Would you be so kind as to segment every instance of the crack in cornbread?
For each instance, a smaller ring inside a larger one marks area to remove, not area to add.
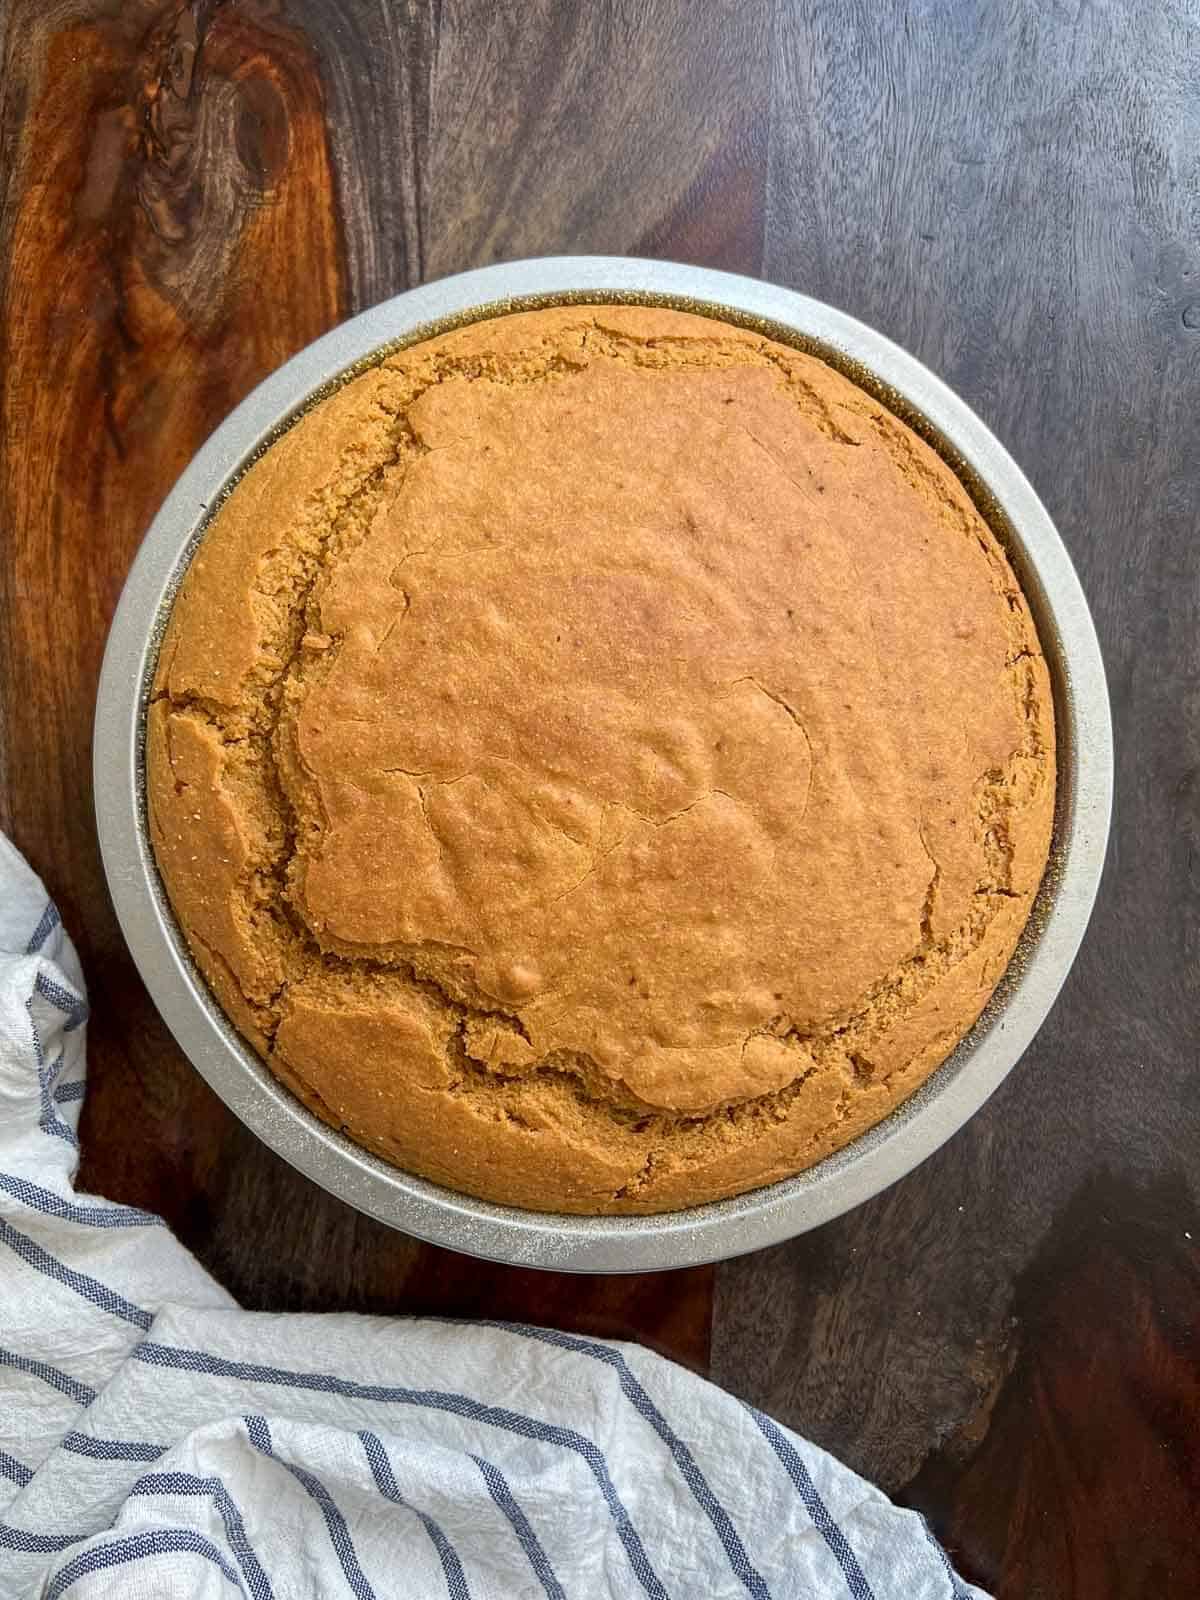
[[[644,1213],[716,1199],[792,1174],[853,1139],[915,1090],[975,1021],[1009,961],[1046,865],[1054,800],[1054,722],[1048,676],[1028,607],[1001,547],[950,469],[909,427],[823,362],[727,324],[656,308],[573,307],[495,318],[389,356],[305,414],[239,481],[200,543],[166,628],[147,728],[148,813],[160,871],[199,968],[239,1030],[313,1111],[397,1164],[464,1191],[534,1209]]]

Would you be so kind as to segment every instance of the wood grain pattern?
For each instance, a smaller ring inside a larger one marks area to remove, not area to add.
[[[0,0],[0,822],[52,884],[87,962],[94,999],[84,1181],[121,1199],[157,1207],[247,1305],[519,1316],[645,1340],[703,1366],[713,1274],[591,1281],[513,1272],[424,1248],[351,1212],[290,1171],[228,1117],[167,1039],[126,957],[103,889],[90,815],[89,727],[102,640],[130,557],[159,499],[202,438],[259,377],[340,317],[422,279],[520,253],[647,252],[768,275],[860,314],[922,356],[976,406],[1026,468],[1059,524],[1088,588],[1108,661],[1118,733],[1118,813],[1109,873],[1087,944],[1050,1023],[992,1104],[916,1175],[836,1225],[717,1273],[713,1373],[925,1510],[971,1574],[1007,1600],[1118,1600],[1200,1594],[1200,1280],[1200,1134],[1194,1109],[1200,1042],[1200,567],[1194,538],[1200,489],[1200,4],[1195,0],[1116,0],[1102,7],[1029,1],[601,0],[586,6],[547,0]]]
[[[963,1566],[1001,1572],[1001,1592],[1021,1596],[1193,1595],[1200,1591],[1196,1514],[1200,1483],[1195,1434],[1200,1405],[1200,1366],[1196,1359],[1196,1307],[1200,1289],[1195,1230],[1177,1226],[1195,1210],[1194,1197],[1179,1180],[1164,1178],[1136,1187],[1102,1174],[1084,1181],[1013,1284],[1006,1366],[954,1448],[936,1451],[905,1491],[905,1498],[946,1521]]]
[[[327,109],[326,124],[334,171],[334,187],[316,193],[336,218],[347,281],[347,311],[357,311],[426,279],[425,254],[429,217],[430,122],[434,64],[440,47],[442,6],[439,0],[355,0],[350,4],[307,4],[286,10],[317,56]]]
[[[949,1146],[899,1187],[818,1235],[720,1271],[713,1372],[921,1506],[960,1552],[967,1572],[1014,1599],[1199,1593],[1197,1383],[1200,1366],[1200,1132],[1194,1110],[1198,1058],[1200,683],[1197,417],[1200,405],[1200,98],[1200,7],[1180,4],[979,7],[946,2],[916,8],[804,5],[780,9],[764,270],[864,317],[924,358],[979,410],[1033,478],[1080,568],[1105,648],[1117,730],[1118,790],[1114,843],[1100,900],[1082,955],[1049,1023],[1000,1093]]]
[[[768,109],[761,91],[770,73],[771,0],[720,0],[700,7],[678,0],[576,6],[545,0],[522,6],[468,0],[443,7],[433,74],[426,271],[432,277],[501,259],[558,252],[647,254],[660,252],[752,273],[760,270]]]
[[[159,500],[205,435],[258,378],[337,319],[344,302],[341,256],[331,213],[310,208],[309,193],[332,185],[319,74],[309,46],[262,10],[114,5],[14,6],[6,39],[3,392],[0,516],[6,550],[0,568],[0,669],[5,719],[3,825],[52,887],[83,956],[93,993],[87,1181],[167,1207],[181,1227],[230,1131],[230,1119],[177,1054],[135,976],[108,905],[90,816],[90,726],[103,640],[129,561]],[[285,268],[306,284],[299,297],[280,292]]]

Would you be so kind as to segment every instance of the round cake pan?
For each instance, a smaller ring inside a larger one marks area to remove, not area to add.
[[[215,432],[189,465],[157,514],[130,572],[112,626],[102,669],[95,726],[94,779],[99,839],[116,911],[142,977],[179,1044],[219,1096],[271,1148],[340,1198],[391,1225],[448,1248],[521,1265],[592,1272],[664,1269],[706,1262],[773,1244],[838,1216],[911,1171],[973,1115],[1015,1064],[1045,1018],[1074,959],[1097,892],[1106,846],[1112,795],[1111,727],[1104,671],[1095,632],[1076,574],[1048,515],[1019,468],[972,411],[914,358],[858,321],[813,299],[747,278],[675,264],[624,258],[560,257],[500,264],[432,283],[376,306],[316,341],[262,383]],[[210,995],[189,955],[157,874],[146,822],[143,770],[144,720],[162,630],[176,590],[213,509],[240,472],[316,398],[384,352],[478,317],[572,301],[671,305],[741,323],[829,359],[924,435],[957,471],[1009,553],[1032,608],[1053,678],[1058,732],[1058,806],[1050,866],[1016,955],[983,1016],[946,1062],[894,1114],[849,1145],[794,1178],[718,1203],[650,1217],[581,1217],[527,1212],[475,1200],[403,1172],[372,1156],[307,1112],[240,1038]]]

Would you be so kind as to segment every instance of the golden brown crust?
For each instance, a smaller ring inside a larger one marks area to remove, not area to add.
[[[722,1197],[790,1174],[852,1139],[913,1091],[975,1021],[1009,960],[1045,868],[1054,801],[1054,725],[1048,676],[1028,608],[1001,548],[950,469],[904,424],[822,362],[720,322],[659,309],[575,306],[484,321],[387,359],[315,407],[252,467],[217,514],[180,591],[164,641],[146,742],[150,816],[159,866],[200,968],[236,1024],[306,1104],[399,1164],[467,1192],[540,1210],[649,1212]]]

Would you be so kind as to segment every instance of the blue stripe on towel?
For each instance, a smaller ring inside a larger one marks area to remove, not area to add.
[[[61,1050],[53,1062],[47,1065],[39,1029],[33,1016],[31,1002],[26,1001],[33,1045],[40,1100],[39,1127],[43,1132],[61,1139],[78,1151],[79,1143],[74,1129],[59,1117],[53,1095],[58,1075],[64,1064],[65,1057]]]
[[[47,1189],[15,1174],[0,1172],[0,1189],[30,1207],[50,1216],[86,1226],[104,1228],[120,1228],[142,1226],[165,1227],[162,1219],[152,1213],[137,1208],[113,1204],[85,1206],[69,1201]]]
[[[64,1057],[62,1051],[48,1067],[38,1067],[40,1106],[38,1127],[46,1134],[61,1139],[78,1152],[79,1140],[75,1130],[58,1114],[57,1105],[53,1092],[56,1078],[64,1063]]]
[[[58,1553],[91,1536],[83,1533],[64,1535],[47,1535],[13,1527],[0,1522],[0,1549],[7,1549],[25,1553]]]
[[[283,1459],[274,1452],[267,1420],[260,1416],[248,1416],[244,1419],[251,1443],[264,1455],[279,1464],[297,1480],[321,1510],[332,1543],[347,1583],[357,1600],[376,1600],[375,1592],[360,1567],[347,1524],[326,1487],[316,1475],[297,1465]]]
[[[240,1381],[300,1388],[349,1398],[413,1406],[442,1411],[500,1428],[519,1436],[561,1446],[577,1453],[590,1469],[605,1500],[634,1573],[651,1600],[667,1600],[666,1591],[649,1562],[641,1540],[611,1480],[604,1457],[593,1442],[572,1429],[546,1423],[503,1408],[493,1407],[457,1393],[362,1384],[323,1373],[309,1373],[229,1360],[204,1352],[143,1341],[130,1354],[147,1364],[232,1378]]]
[[[461,1562],[453,1546],[438,1523],[424,1511],[410,1503],[401,1495],[383,1444],[376,1435],[366,1430],[359,1430],[358,1437],[363,1446],[376,1486],[383,1497],[396,1504],[412,1511],[420,1519],[438,1554],[442,1566],[450,1600],[472,1600]]]
[[[67,1019],[64,1025],[64,1032],[71,1032],[86,1022],[89,1013],[86,1001],[40,971],[34,981],[35,991],[64,1014]]]
[[[244,1593],[236,1573],[213,1542],[193,1530],[183,1529],[157,1529],[142,1532],[90,1547],[68,1561],[60,1568],[43,1592],[43,1600],[57,1600],[79,1578],[103,1570],[162,1554],[188,1553],[202,1556],[215,1566],[240,1595]]]
[[[525,1514],[513,1495],[504,1477],[494,1465],[477,1456],[471,1456],[483,1477],[492,1499],[509,1521],[549,1600],[566,1600],[565,1591],[557,1579],[544,1550]]]
[[[552,1330],[526,1325],[486,1321],[473,1325],[491,1327],[586,1355],[611,1367],[616,1371],[622,1392],[665,1444],[693,1496],[712,1524],[724,1548],[733,1571],[755,1600],[770,1600],[769,1589],[763,1577],[752,1564],[729,1515],[716,1496],[684,1442],[673,1431],[631,1369],[620,1351],[598,1342]]]
[[[857,1600],[874,1600],[873,1592],[841,1528],[832,1517],[820,1496],[803,1461],[788,1437],[772,1420],[751,1406],[745,1406],[747,1410],[774,1451],[795,1487],[814,1525],[840,1566],[850,1594]]]
[[[47,903],[40,919],[28,941],[25,951],[26,956],[38,953],[53,929],[59,925],[60,917],[56,907],[52,901]]]
[[[0,1365],[24,1372],[39,1379],[82,1406],[90,1406],[96,1397],[95,1391],[70,1375],[42,1361],[0,1348]]]
[[[68,1267],[0,1217],[0,1240],[29,1265],[49,1278],[62,1284],[103,1310],[148,1332],[153,1320],[150,1313],[132,1303],[96,1279]]]
[[[228,1542],[237,1559],[255,1600],[274,1600],[272,1586],[249,1541],[240,1511],[221,1478],[213,1476],[204,1478],[185,1472],[148,1473],[136,1481],[129,1492],[130,1496],[154,1495],[181,1496],[211,1496],[222,1518]]]
[[[146,1441],[111,1439],[92,1436],[71,1429],[63,1438],[61,1447],[74,1454],[101,1460],[120,1460],[150,1463],[158,1461],[166,1452],[167,1447]]]
[[[24,1488],[32,1479],[34,1473],[31,1469],[4,1450],[0,1448],[0,1476]]]

